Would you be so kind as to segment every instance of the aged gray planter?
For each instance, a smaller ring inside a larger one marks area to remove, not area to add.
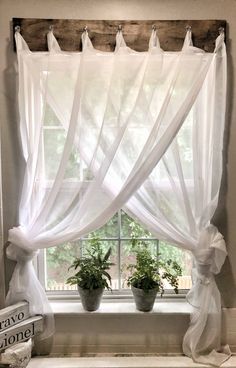
[[[131,290],[132,290],[136,306],[137,309],[141,311],[147,312],[152,310],[155,300],[158,290],[159,289],[151,289],[146,292],[142,289],[136,288],[133,286],[131,286]]]
[[[98,309],[100,305],[102,296],[104,291],[104,289],[103,288],[93,289],[95,290],[82,289],[82,288],[78,286],[78,289],[83,307],[86,311],[94,311]]]

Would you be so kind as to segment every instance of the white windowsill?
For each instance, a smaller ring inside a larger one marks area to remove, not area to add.
[[[113,314],[130,315],[145,315],[170,314],[185,314],[189,315],[192,311],[192,307],[184,300],[179,300],[173,301],[163,300],[154,304],[154,309],[150,312],[141,312],[136,309],[134,302],[127,301],[123,302],[112,301],[106,302],[101,303],[100,307],[96,312],[91,312],[85,311],[79,301],[67,302],[51,302],[51,306],[54,314],[57,315],[75,315],[79,314],[88,315],[109,315]]]
[[[28,367],[31,368],[85,368],[83,367],[92,368],[137,368],[157,368],[155,367],[164,368],[181,368],[186,367],[197,368],[210,367],[206,365],[195,363],[189,358],[185,357],[160,357],[156,356],[154,357],[117,357],[113,358],[111,357],[77,358],[33,358],[30,362]],[[236,357],[232,357],[222,365],[222,368],[236,368]]]

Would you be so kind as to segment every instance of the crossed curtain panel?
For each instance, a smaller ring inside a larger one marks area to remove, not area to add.
[[[225,111],[226,87],[226,53],[223,32],[217,39],[214,53],[206,53],[192,45],[191,32],[187,32],[181,52],[165,52],[161,49],[157,34],[153,29],[147,52],[137,52],[126,46],[121,31],[116,35],[116,48],[114,52],[104,52],[94,49],[87,32],[82,34],[83,52],[65,52],[61,50],[52,32],[48,34],[49,52],[31,52],[19,32],[15,34],[17,48],[19,79],[20,134],[25,166],[25,173],[19,209],[19,226],[9,230],[8,257],[16,262],[7,297],[8,304],[24,299],[29,301],[31,314],[40,313],[46,316],[42,340],[54,333],[53,317],[45,292],[36,276],[32,261],[39,249],[57,246],[65,242],[76,240],[103,225],[121,208],[142,223],[156,236],[192,253],[194,259],[193,286],[186,298],[192,305],[191,321],[183,342],[183,352],[198,362],[207,363],[218,366],[230,356],[228,347],[222,349],[220,344],[221,316],[220,294],[213,275],[219,273],[227,253],[223,237],[210,222],[217,206],[222,172],[222,151]],[[46,136],[49,110],[54,117],[54,123],[63,134],[63,149],[57,153],[52,169],[47,167]]]

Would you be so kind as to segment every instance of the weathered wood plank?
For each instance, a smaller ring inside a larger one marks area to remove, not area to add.
[[[22,322],[15,326],[11,327],[3,332],[0,333],[0,352],[6,349],[19,343],[27,340],[33,337],[40,332],[42,332],[43,328],[43,317],[41,316],[36,316],[28,319]]]
[[[0,311],[0,333],[6,329],[20,323],[21,322],[28,318],[29,318],[29,306],[27,302],[23,301],[24,302],[15,303],[17,304],[5,308],[1,310]]]
[[[174,20],[170,21],[160,20],[132,20],[128,21],[122,20],[83,20],[61,19],[43,19],[21,18],[13,18],[13,31],[17,25],[21,27],[21,33],[32,51],[47,51],[47,45],[46,36],[50,26],[53,25],[54,34],[63,50],[68,51],[76,51],[81,50],[81,35],[85,26],[87,25],[94,47],[103,51],[113,51],[115,46],[115,36],[119,25],[122,25],[123,33],[128,46],[138,51],[144,51],[148,49],[148,44],[153,24],[157,27],[161,45],[162,48],[167,51],[177,51],[181,49],[186,32],[185,27],[189,24],[192,28],[193,38],[195,46],[203,49],[208,52],[214,51],[215,40],[218,34],[220,27],[226,28],[226,20]]]

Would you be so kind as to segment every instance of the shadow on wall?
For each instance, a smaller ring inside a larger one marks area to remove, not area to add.
[[[228,193],[228,181],[227,179],[229,174],[227,169],[228,161],[228,151],[230,140],[230,132],[232,117],[233,96],[234,86],[234,76],[233,61],[231,53],[231,40],[227,38],[226,40],[227,52],[227,94],[226,117],[223,150],[223,171],[220,194],[219,197],[219,204],[213,219],[213,223],[217,226],[224,236],[228,252],[228,256],[223,266],[220,274],[216,277],[216,281],[222,296],[222,305],[225,307],[235,307],[236,303],[236,280],[232,271],[235,266],[232,262],[236,257],[236,249],[231,241],[230,243],[229,225],[228,221],[227,204],[226,202]],[[229,35],[228,25],[227,23],[226,35]]]
[[[18,101],[17,103],[18,89],[17,58],[16,54],[13,50],[13,42],[12,25],[10,21],[9,26],[9,33],[11,37],[5,39],[6,68],[4,71],[3,90],[4,88],[3,102],[2,100],[4,114],[2,126],[2,175],[3,181],[2,185],[3,189],[3,236],[6,250],[7,245],[8,231],[11,227],[18,225],[18,209],[19,197],[21,190],[23,175],[24,161],[21,153],[21,149],[19,141],[18,124]],[[5,256],[5,283],[6,291],[7,293],[8,286],[14,267],[14,262],[8,261]]]

